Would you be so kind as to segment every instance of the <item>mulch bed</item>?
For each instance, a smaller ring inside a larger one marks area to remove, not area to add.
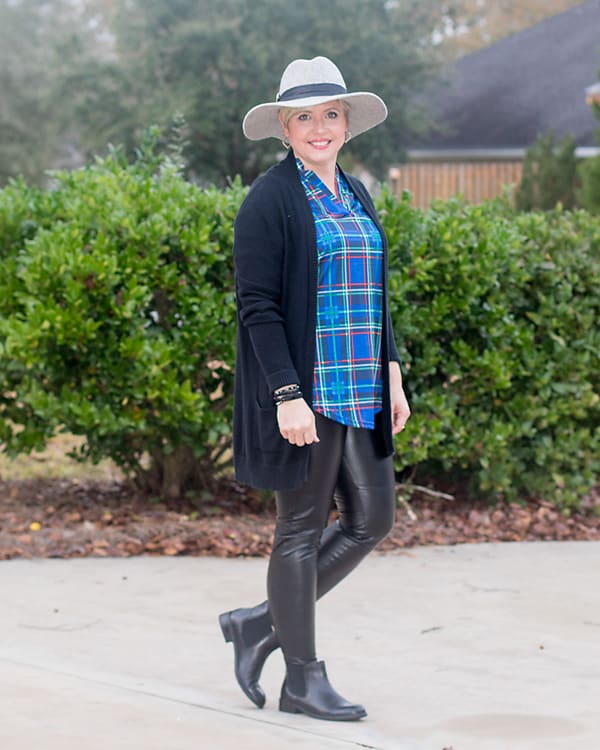
[[[232,481],[223,481],[212,494],[175,503],[158,502],[142,497],[125,483],[55,479],[0,481],[0,560],[16,558],[64,558],[94,556],[181,555],[232,557],[269,555],[273,529],[274,502],[262,499],[258,494]],[[545,501],[531,501],[521,504],[498,503],[494,506],[472,501],[459,494],[452,500],[415,496],[410,506],[416,518],[411,518],[405,506],[398,509],[394,530],[378,549],[383,552],[399,551],[412,546],[505,541],[566,540],[600,540],[600,489],[583,498],[581,509],[567,516]]]

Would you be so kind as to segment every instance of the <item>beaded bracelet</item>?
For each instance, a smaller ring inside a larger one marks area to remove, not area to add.
[[[292,385],[283,386],[278,388],[274,390],[274,397],[287,393],[292,392],[297,392],[300,388],[299,384],[290,384]]]
[[[299,399],[303,397],[302,393],[298,388],[298,390],[279,395],[274,398],[274,402],[276,406],[278,406],[285,402]]]

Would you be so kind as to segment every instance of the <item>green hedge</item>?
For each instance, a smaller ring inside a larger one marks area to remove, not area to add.
[[[404,354],[406,378],[414,414],[398,443],[402,463],[432,470],[435,464],[443,471],[468,473],[477,489],[514,498],[522,494],[546,496],[562,503],[575,502],[594,482],[600,470],[600,409],[598,387],[600,380],[600,221],[583,211],[516,214],[500,200],[472,206],[458,201],[440,202],[424,213],[385,196],[380,206],[392,248],[391,283],[395,329]]]
[[[125,165],[115,153],[82,171],[57,173],[52,191],[38,191],[16,182],[0,192],[0,440],[11,455],[39,447],[59,429],[86,436],[84,455],[96,460],[110,456],[150,491],[173,496],[209,483],[229,456],[235,332],[232,257],[232,221],[246,190],[237,182],[226,190],[202,190],[184,181],[173,167],[144,163]],[[397,469],[412,468],[413,477],[463,474],[471,477],[475,491],[510,497],[541,494],[562,504],[575,503],[594,482],[600,470],[599,393],[600,221],[584,211],[518,214],[500,200],[472,207],[456,200],[437,204],[425,213],[385,194],[378,203],[390,242],[390,291],[396,335],[404,360],[404,376],[414,415],[397,441]]]
[[[226,191],[197,189],[168,168],[150,175],[144,164],[128,167],[115,155],[84,170],[56,174],[51,203],[42,200],[40,193],[16,183],[0,193],[0,244],[4,269],[0,278],[0,325],[1,439],[10,454],[41,447],[49,435],[60,429],[87,437],[83,456],[97,460],[109,456],[147,488],[165,495],[178,495],[186,487],[208,485],[220,457],[228,455],[230,436],[235,321],[232,285],[232,222],[245,190],[237,183]]]

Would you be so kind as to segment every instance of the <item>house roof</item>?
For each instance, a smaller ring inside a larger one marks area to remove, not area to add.
[[[425,95],[435,121],[444,131],[430,131],[428,135],[412,142],[409,146],[424,149],[491,149],[524,148],[533,143],[538,135],[552,130],[559,139],[571,133],[575,138],[577,145],[587,147],[597,145],[595,134],[599,124],[586,100],[586,89],[597,82],[600,63],[600,0],[590,0],[457,60],[447,72],[445,84],[438,84]]]

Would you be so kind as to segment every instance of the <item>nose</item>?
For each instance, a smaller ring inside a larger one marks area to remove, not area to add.
[[[329,123],[328,119],[327,119],[326,115],[322,115],[315,119],[315,127],[317,131],[325,130],[327,127]]]

